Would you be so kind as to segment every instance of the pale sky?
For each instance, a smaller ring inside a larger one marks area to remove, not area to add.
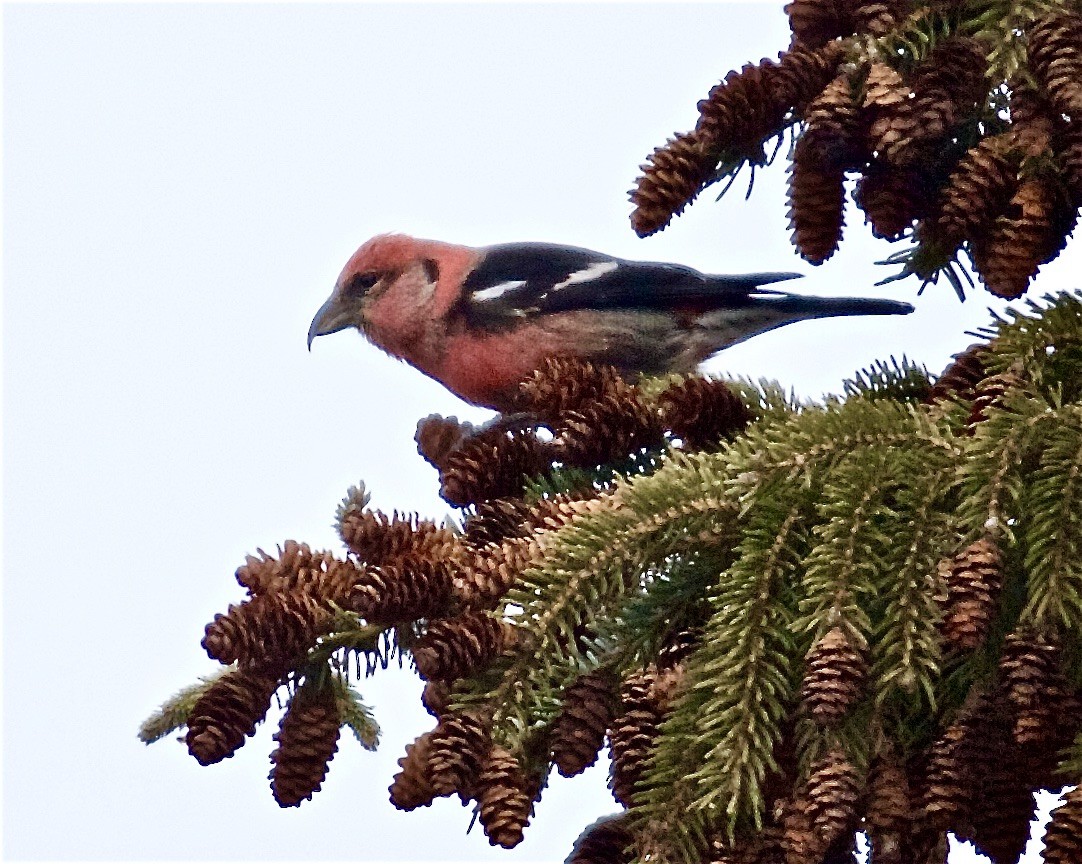
[[[751,201],[742,200],[746,178],[719,204],[709,192],[662,235],[639,241],[628,227],[626,194],[645,155],[672,133],[694,125],[696,101],[732,67],[778,53],[790,36],[778,5],[5,5],[3,9],[4,401],[4,857],[10,859],[221,859],[562,861],[584,825],[617,808],[605,786],[605,765],[571,781],[555,777],[517,850],[493,850],[456,798],[404,815],[387,803],[387,789],[405,744],[432,724],[419,705],[417,678],[395,670],[360,683],[385,732],[376,755],[344,736],[322,791],[296,811],[277,808],[265,781],[277,715],[230,760],[204,769],[172,740],[147,748],[135,739],[137,724],[167,696],[216,667],[198,645],[205,623],[244,594],[232,577],[245,554],[292,538],[341,550],[330,522],[345,488],[363,478],[379,507],[444,517],[434,471],[417,455],[412,437],[417,419],[433,411],[476,420],[487,417],[348,331],[304,347],[308,324],[346,259],[368,236],[392,230],[473,245],[520,240],[560,241],[632,258],[675,261],[713,272],[797,269],[810,275],[795,288],[806,293],[884,296],[916,302],[911,317],[810,322],[776,331],[717,356],[707,370],[773,378],[807,396],[839,391],[841,379],[876,359],[906,354],[938,372],[999,303],[980,291],[961,306],[945,282],[915,299],[915,281],[872,287],[890,271],[872,264],[898,248],[873,239],[852,205],[843,250],[820,269],[799,262],[788,241],[782,164],[758,174]],[[1082,259],[1077,244],[1042,273],[1035,295],[1076,286]]]

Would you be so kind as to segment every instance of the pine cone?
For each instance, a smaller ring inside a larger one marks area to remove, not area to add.
[[[908,780],[904,767],[893,752],[881,754],[873,761],[868,778],[866,812],[867,830],[875,864],[904,864],[908,860],[915,860],[908,857],[910,825],[913,815],[913,803],[911,799]]]
[[[573,848],[564,864],[631,864],[633,857],[628,850],[633,840],[629,827],[629,818],[625,813],[600,818],[586,828],[575,841]]]
[[[696,131],[685,133],[678,133],[663,146],[654,150],[640,167],[642,173],[628,195],[635,208],[630,217],[632,228],[638,236],[645,237],[664,229],[674,216],[679,215],[708,182],[717,164],[717,153],[705,136]]]
[[[962,352],[953,355],[953,361],[936,380],[925,401],[931,403],[951,398],[964,402],[973,401],[977,386],[985,377],[984,357],[989,349],[985,343],[974,343]]]
[[[473,512],[466,519],[464,524],[463,539],[478,550],[490,544],[498,544],[504,541],[528,537],[532,531],[527,523],[533,505],[520,498],[500,498],[487,500],[478,504]]]
[[[967,833],[965,828],[971,815],[977,792],[968,750],[972,740],[970,732],[973,721],[973,711],[965,711],[930,746],[925,771],[923,795],[923,809],[932,826],[939,832],[950,830]]]
[[[491,845],[512,848],[522,841],[524,829],[532,813],[533,799],[538,790],[538,784],[526,777],[516,758],[506,748],[496,745],[490,749],[478,779],[480,820]]]
[[[654,669],[632,675],[623,682],[620,688],[620,713],[613,722],[609,730],[611,757],[609,785],[616,799],[626,807],[631,805],[636,786],[643,773],[646,761],[652,752],[659,725],[668,710],[674,689],[683,675],[683,668],[679,666],[668,672],[660,674]]]
[[[1024,382],[1020,375],[1011,369],[1001,373],[989,376],[980,381],[975,390],[970,413],[967,419],[967,430],[969,434],[973,434],[978,424],[986,421],[988,410],[993,407],[1000,407],[1006,394],[1012,390],[1023,386]]]
[[[866,144],[865,115],[861,112],[855,93],[854,83],[848,69],[836,76],[809,105],[804,117],[805,129],[802,135],[802,158],[826,170],[859,168],[868,158]]]
[[[1013,738],[1018,745],[1031,751],[1037,749],[1056,750],[1070,742],[1058,740],[1061,727],[1060,719],[1069,705],[1070,687],[1063,672],[1060,647],[1039,634],[1023,632],[1009,634],[1006,638],[999,665],[1007,700],[1013,711]]]
[[[492,615],[482,611],[474,611],[447,619],[429,620],[427,631],[414,647],[412,653],[419,673],[426,680],[451,680],[469,676],[490,663],[514,637],[514,632],[510,626]]]
[[[971,244],[974,259],[982,280],[989,291],[997,296],[1013,299],[1024,294],[1040,266],[1056,257],[1066,244],[1062,209],[1055,190],[1048,181],[1034,177],[1020,183],[1005,213],[996,218],[986,236],[974,238]]]
[[[717,153],[736,159],[746,159],[755,164],[764,164],[766,160],[762,142],[779,133],[788,112],[801,116],[812,99],[819,94],[834,76],[845,50],[840,43],[831,42],[815,49],[797,45],[779,55],[778,63],[764,58],[759,65],[748,64],[738,71],[731,72],[697,104],[701,114],[695,130],[710,142]]]
[[[870,134],[872,147],[885,161],[902,167],[924,163],[935,156],[937,150],[961,120],[973,113],[977,104],[986,94],[984,75],[987,65],[983,47],[975,38],[954,36],[940,42],[914,72],[909,83],[914,96],[901,101],[895,97],[890,108],[881,101],[875,103],[882,109],[872,124]]]
[[[856,807],[861,790],[861,780],[844,750],[836,747],[829,751],[812,765],[805,792],[808,803],[808,810],[815,834],[829,846],[852,830],[857,818]]]
[[[448,681],[430,680],[425,683],[422,691],[421,700],[423,706],[429,714],[438,719],[446,712],[450,704],[451,696],[451,685]]]
[[[328,551],[313,552],[309,545],[288,539],[278,550],[278,559],[271,557],[261,549],[257,550],[259,557],[247,555],[245,564],[238,568],[235,575],[239,584],[247,589],[251,596],[281,590],[287,591],[304,586],[321,578],[334,558]]]
[[[448,456],[476,431],[476,426],[467,422],[461,422],[455,417],[444,417],[435,413],[419,420],[416,428],[415,439],[419,454],[438,470],[443,471]]]
[[[395,564],[366,570],[354,588],[347,607],[372,623],[388,623],[407,622],[439,615],[445,611],[452,597],[454,562],[407,555]]]
[[[782,809],[783,845],[786,864],[803,864],[808,861],[823,861],[836,844],[847,849],[857,818],[856,806],[860,793],[860,783],[856,770],[842,749],[834,747],[812,765],[809,777]]]
[[[837,38],[853,34],[855,26],[851,12],[850,4],[843,0],[792,0],[783,8],[788,16],[793,36],[793,42],[806,48],[817,48]]]
[[[394,563],[400,557],[410,554],[438,559],[455,553],[456,547],[455,536],[449,529],[437,527],[431,520],[420,520],[415,516],[400,515],[397,511],[390,517],[380,511],[366,510],[367,496],[358,496],[358,489],[353,487],[336,512],[337,530],[343,541],[362,563],[374,566]]]
[[[989,767],[979,778],[980,799],[974,813],[972,839],[977,848],[997,864],[1017,864],[1026,847],[1030,832],[1030,823],[1035,816],[1036,803],[1023,769],[1024,765],[1019,753],[1011,744],[1008,724],[999,721],[1003,731],[990,741],[983,742],[990,752],[983,761]]]
[[[1082,207],[1082,117],[1073,119],[1064,137],[1063,145],[1058,155],[1063,169],[1063,177],[1070,194],[1071,202],[1076,209]]]
[[[1027,31],[1029,64],[1035,76],[1044,87],[1058,110],[1073,117],[1082,116],[1082,15],[1067,11],[1051,13],[1038,19]]]
[[[700,376],[692,376],[677,384],[669,386],[658,398],[662,424],[683,442],[685,449],[708,449],[743,430],[751,420],[751,414],[743,401],[724,381],[708,379]]]
[[[497,426],[478,433],[466,440],[447,457],[445,467],[441,474],[441,496],[451,505],[463,507],[489,499],[521,494],[527,479],[540,475],[549,468],[553,455],[548,445],[540,440],[533,429],[517,429],[509,431]]]
[[[1066,793],[1061,805],[1052,810],[1051,817],[1044,836],[1044,852],[1043,859],[1046,864],[1078,864],[1082,859],[1082,784]]]
[[[580,410],[610,394],[625,394],[631,389],[614,366],[602,364],[594,364],[576,357],[554,357],[545,359],[534,373],[520,384],[516,404],[517,409],[523,411],[549,425],[557,424],[566,412]]]
[[[870,0],[870,2],[858,2],[854,10],[853,15],[856,32],[880,37],[885,35],[898,26],[908,10],[908,3],[903,0],[888,0],[888,2],[877,2],[877,0]]]
[[[789,190],[789,215],[793,242],[803,258],[813,264],[821,264],[833,255],[841,241],[844,224],[845,191],[844,186],[844,170],[823,170],[803,158],[800,138],[790,167]]]
[[[801,691],[801,698],[805,707],[818,723],[826,727],[837,726],[863,694],[867,672],[867,664],[861,653],[854,648],[841,627],[835,627],[824,635],[810,650],[806,659],[806,669]]]
[[[599,669],[582,675],[563,692],[561,711],[552,726],[552,758],[562,776],[569,777],[577,775],[596,762],[604,741],[606,731],[613,719],[616,706],[615,682],[607,670]]]
[[[489,731],[477,716],[464,713],[444,716],[432,734],[429,744],[428,763],[428,779],[437,797],[457,792],[471,798],[478,777],[490,747]]]
[[[781,101],[787,104],[795,116],[803,116],[809,104],[827,85],[834,77],[847,52],[847,44],[841,41],[830,41],[820,47],[812,49],[797,45],[781,53],[771,83]]]
[[[308,590],[299,589],[257,595],[239,605],[230,605],[226,614],[218,614],[206,628],[202,644],[208,655],[224,664],[238,663],[244,666],[259,666],[271,670],[285,671],[306,652],[332,621],[333,615],[325,601],[331,600],[344,602],[355,572],[351,565],[342,564],[348,577],[335,593],[316,597]]]
[[[341,722],[334,691],[329,687],[302,686],[290,701],[274,739],[280,744],[271,755],[272,768],[269,777],[274,798],[281,807],[299,806],[303,800],[310,800],[325,779],[329,763],[337,750]]]
[[[964,155],[942,189],[937,214],[922,223],[920,233],[922,242],[930,241],[948,257],[965,241],[972,241],[984,235],[997,216],[1005,211],[1017,188],[1017,173],[1021,155],[1014,148],[1015,138],[1008,133],[984,139]]]
[[[941,631],[948,646],[959,651],[972,651],[983,643],[991,623],[998,611],[998,598],[1002,586],[1003,568],[1002,555],[995,540],[987,536],[972,543],[952,559],[946,574],[947,593]]]
[[[518,579],[524,570],[536,560],[540,553],[540,547],[534,538],[509,539],[500,544],[492,544],[480,550],[456,572],[454,579],[454,595],[458,602],[471,609],[495,609],[502,597]]]
[[[230,757],[244,743],[245,737],[253,735],[257,725],[264,717],[270,706],[271,699],[278,686],[278,677],[257,670],[237,669],[228,672],[214,682],[197,700],[187,720],[186,743],[191,754],[201,765],[209,765]]]
[[[430,730],[406,746],[405,755],[399,758],[398,763],[401,769],[399,773],[395,774],[389,790],[391,803],[399,810],[408,811],[424,806],[430,806],[437,795],[429,779],[429,763],[432,739],[436,730]]]
[[[554,444],[559,460],[568,465],[589,468],[626,459],[629,454],[657,446],[664,440],[660,420],[656,412],[642,400],[636,390],[630,388],[621,394],[607,394],[596,402],[582,406],[579,411],[569,411],[562,415]]]
[[[918,169],[902,168],[879,162],[873,162],[866,169],[857,183],[853,196],[856,203],[865,214],[866,220],[871,226],[873,235],[882,239],[897,240],[911,227],[914,221],[925,216],[929,210],[934,193],[926,174]]]

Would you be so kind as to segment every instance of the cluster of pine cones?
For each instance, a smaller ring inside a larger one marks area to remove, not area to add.
[[[677,135],[651,154],[631,194],[633,228],[642,237],[660,230],[707,186],[748,163],[754,166],[769,162],[764,145],[798,123],[801,130],[790,155],[789,208],[794,246],[807,261],[819,265],[836,251],[843,233],[846,175],[858,176],[854,197],[876,236],[893,241],[909,237],[917,246],[899,258],[909,272],[928,282],[945,270],[961,291],[952,263],[963,249],[989,291],[1007,299],[1022,295],[1040,266],[1058,256],[1075,225],[1082,202],[1082,12],[1051,2],[1019,10],[1019,33],[1003,46],[982,26],[979,5],[950,2],[923,4],[898,0],[795,0],[787,6],[794,42],[776,61],[766,60],[730,73],[698,105],[700,115],[694,130]],[[1020,63],[1002,59],[1010,51],[1021,57]],[[1010,77],[996,80],[1005,67]]]
[[[392,635],[426,682],[422,700],[436,724],[407,747],[389,790],[393,805],[408,811],[453,794],[473,804],[490,843],[510,848],[520,842],[552,767],[570,778],[595,763],[607,740],[611,757],[610,786],[617,801],[629,809],[699,635],[694,625],[675,628],[651,664],[628,674],[605,666],[581,675],[563,690],[555,719],[514,752],[495,736],[487,705],[462,699],[464,678],[476,684],[498,657],[533,651],[500,611],[502,599],[526,568],[544,558],[547,536],[579,514],[605,505],[594,481],[568,493],[526,496],[523,487],[558,468],[596,469],[677,439],[684,448],[714,447],[749,423],[750,410],[725,383],[690,377],[649,395],[608,369],[556,360],[522,385],[521,414],[479,429],[434,415],[418,424],[418,450],[439,470],[444,497],[463,511],[461,532],[410,516],[373,511],[363,488],[352,488],[337,513],[337,527],[348,552],[343,558],[289,540],[276,556],[250,556],[235,576],[250,596],[207,625],[203,646],[211,656],[234,667],[205,690],[188,716],[188,750],[204,765],[229,757],[253,733],[282,685],[290,695],[272,758],[271,789],[280,806],[297,806],[320,789],[335,751],[346,707],[328,682],[350,666],[347,656],[323,653],[319,670],[312,664],[322,645],[370,654],[379,634]],[[715,843],[710,864],[832,864],[849,861],[856,831],[867,831],[876,864],[945,862],[947,832],[972,841],[997,864],[1017,863],[1028,837],[1035,789],[1061,789],[1057,758],[1082,727],[1079,693],[1064,677],[1063,647],[1052,635],[1036,632],[992,633],[1004,592],[1004,561],[997,539],[989,534],[941,563],[942,642],[954,656],[966,656],[994,638],[1003,640],[995,686],[976,692],[927,746],[903,759],[892,746],[880,746],[871,765],[856,767],[841,748],[825,750],[802,776],[791,731],[774,753],[777,768],[761,789],[769,805],[763,831]],[[864,696],[870,676],[866,647],[840,626],[824,634],[806,656],[799,715],[827,729],[839,727]],[[970,434],[1006,384],[984,373],[981,345],[972,347],[918,397],[927,402],[960,401],[973,407],[961,434]],[[567,860],[573,864],[630,864],[635,854],[655,852],[627,812],[588,826]],[[1045,837],[1045,864],[1082,862],[1082,791],[1075,789],[1055,812]],[[367,628],[355,643],[342,633],[343,611]]]
[[[287,686],[289,699],[272,756],[271,789],[280,806],[297,806],[320,789],[336,746],[346,709],[331,682],[350,668],[347,651],[373,653],[383,634],[407,651],[426,685],[422,701],[439,723],[409,746],[390,790],[394,806],[409,810],[451,793],[475,804],[489,842],[510,848],[520,842],[551,760],[569,777],[594,764],[607,732],[613,741],[615,794],[627,801],[643,748],[629,708],[619,729],[609,729],[616,716],[619,682],[608,673],[593,673],[568,691],[562,716],[545,747],[529,762],[493,741],[483,715],[449,709],[452,683],[481,673],[499,655],[516,649],[516,630],[493,611],[521,572],[543,554],[544,533],[596,504],[600,491],[590,479],[577,491],[526,498],[524,486],[556,469],[578,469],[590,478],[599,467],[676,442],[685,449],[712,446],[743,428],[752,417],[744,402],[723,382],[691,377],[649,397],[611,369],[554,359],[521,386],[521,414],[478,428],[434,415],[418,425],[418,449],[440,472],[443,498],[463,511],[462,531],[410,516],[373,511],[364,488],[352,488],[337,512],[337,529],[349,553],[344,558],[288,540],[275,557],[260,551],[237,570],[236,577],[249,596],[208,623],[202,645],[211,657],[234,667],[206,688],[188,715],[186,740],[190,753],[204,766],[231,756],[256,731],[280,686]],[[658,679],[674,684],[669,667],[625,688],[625,706],[641,703],[653,723],[660,718]],[[344,650],[313,665],[312,658],[329,639]],[[361,621],[361,637],[352,641],[342,627]]]

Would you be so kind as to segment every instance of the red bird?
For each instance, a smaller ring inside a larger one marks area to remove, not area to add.
[[[612,364],[627,375],[690,372],[715,352],[755,335],[798,320],[846,315],[905,314],[914,310],[909,304],[880,299],[810,297],[759,288],[763,285],[796,277],[801,274],[708,275],[676,264],[631,262],[579,248],[540,243],[520,243],[474,248],[392,234],[377,236],[361,246],[345,266],[330,297],[317,312],[308,331],[308,348],[316,337],[354,326],[383,351],[405,360],[470,403],[509,412],[518,384],[550,356],[575,356],[598,363]]]

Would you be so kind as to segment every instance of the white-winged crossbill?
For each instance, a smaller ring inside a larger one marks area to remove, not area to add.
[[[549,356],[575,357],[601,364],[611,364],[626,375],[689,372],[716,352],[752,336],[795,321],[831,316],[910,313],[912,305],[884,299],[813,297],[762,289],[762,285],[800,276],[795,273],[767,273],[731,276],[705,274],[676,264],[631,262],[583,249],[543,243],[519,243],[473,248],[395,234],[378,236],[363,244],[346,264],[329,299],[317,311],[308,333],[309,349],[314,338],[354,326],[381,349],[408,362],[470,403],[509,412],[519,384]]]

